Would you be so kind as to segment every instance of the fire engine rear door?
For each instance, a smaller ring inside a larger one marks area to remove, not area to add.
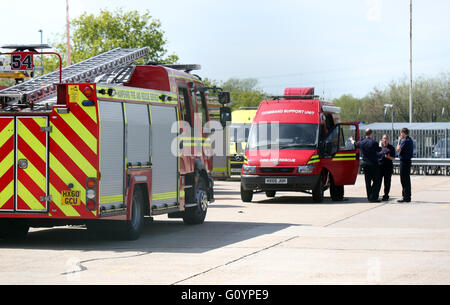
[[[13,117],[0,117],[0,212],[9,212],[14,211],[14,138],[15,122]]]
[[[48,172],[47,168],[48,158],[48,117],[16,117],[16,138],[15,165],[16,191],[15,210],[18,212],[43,212],[47,211],[48,195]]]

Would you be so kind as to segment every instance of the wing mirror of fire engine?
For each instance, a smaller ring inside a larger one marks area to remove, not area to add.
[[[220,121],[222,126],[225,127],[227,124],[227,122],[231,122],[232,118],[231,108],[227,107],[221,107],[220,110]]]
[[[222,91],[218,93],[218,97],[219,101],[220,104],[225,105],[229,104],[231,101],[230,92],[224,91]]]

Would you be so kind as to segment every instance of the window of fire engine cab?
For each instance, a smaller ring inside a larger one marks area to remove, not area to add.
[[[206,99],[204,94],[205,93],[198,90],[196,92],[196,103],[195,112],[201,115],[202,126],[204,127],[205,125],[208,120],[207,110],[206,103]]]
[[[179,93],[179,101],[181,117],[181,120],[188,122],[192,127],[192,122],[191,115],[189,98],[188,89],[185,87],[180,87],[182,86],[178,87]]]

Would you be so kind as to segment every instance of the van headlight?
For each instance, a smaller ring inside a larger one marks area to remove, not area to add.
[[[307,165],[305,166],[299,166],[298,169],[298,173],[301,174],[310,174],[314,171],[315,167],[315,165]]]
[[[251,166],[244,164],[242,170],[243,168],[243,173],[246,174],[255,174],[256,172],[256,166]]]

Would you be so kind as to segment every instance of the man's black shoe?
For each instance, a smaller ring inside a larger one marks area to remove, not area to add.
[[[379,199],[375,200],[370,200],[371,203],[379,203],[382,201]]]
[[[382,201],[389,201],[389,197],[383,196]]]
[[[399,200],[396,202],[401,203],[409,203],[412,201],[410,200],[400,199],[402,200]]]

